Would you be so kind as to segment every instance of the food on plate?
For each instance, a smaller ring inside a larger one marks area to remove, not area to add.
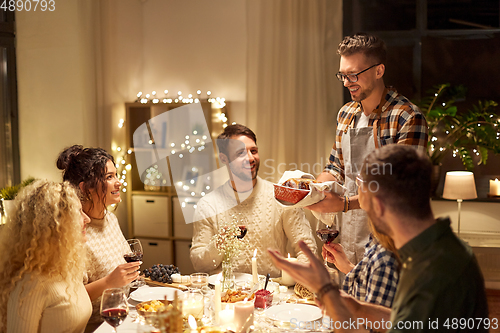
[[[264,289],[260,289],[255,293],[255,297],[254,306],[256,308],[265,309],[271,306],[273,299],[273,294],[269,291]]]
[[[157,300],[154,300],[150,301],[144,302],[137,304],[136,310],[137,308],[137,311],[148,312],[158,312],[160,308],[164,307],[165,303],[163,301]],[[172,304],[168,304],[167,306],[167,310],[171,309],[172,308]]]
[[[171,265],[156,264],[149,268],[143,270],[143,273],[146,278],[149,278],[154,281],[165,283],[173,283],[172,274],[181,274],[177,266]]]
[[[309,190],[310,189],[309,184],[312,183],[316,183],[318,182],[312,179],[302,178],[290,178],[281,185],[292,188],[297,189]]]
[[[298,283],[296,283],[294,287],[294,291],[296,295],[303,299],[308,299],[312,300],[314,299],[314,295],[312,292],[302,285]]]
[[[224,296],[221,297],[221,301],[224,302],[229,303],[233,303],[237,302],[242,301],[246,298],[248,298],[248,300],[253,300],[255,295],[255,294],[250,295],[247,293],[243,292],[240,290],[231,290],[229,289]]]

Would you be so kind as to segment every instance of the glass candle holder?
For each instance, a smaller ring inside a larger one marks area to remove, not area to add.
[[[199,289],[203,287],[208,286],[208,280],[209,276],[208,273],[194,273],[190,275],[190,279],[191,287],[193,288],[197,288]]]

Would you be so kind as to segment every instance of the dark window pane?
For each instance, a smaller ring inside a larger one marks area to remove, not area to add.
[[[499,18],[500,0],[428,0],[427,15],[428,13],[428,29],[434,30],[441,29],[447,30],[450,29],[477,29],[482,27],[499,28],[500,26]]]
[[[480,99],[491,99],[500,102],[500,67],[495,59],[500,59],[500,34],[496,34],[493,38],[485,39],[450,39],[439,37],[428,37],[422,39],[422,80],[423,92],[430,88],[434,85],[448,82],[454,85],[463,84],[468,88],[468,95],[475,100]]]
[[[352,29],[354,32],[365,31],[381,31],[410,30],[416,28],[416,0],[349,0],[344,2],[345,9],[349,10],[350,6],[352,16],[348,19],[352,20]]]
[[[410,99],[412,99],[417,91],[413,77],[413,45],[392,45],[387,42],[387,54],[386,71],[384,75],[384,83],[388,86],[393,86],[400,93]]]

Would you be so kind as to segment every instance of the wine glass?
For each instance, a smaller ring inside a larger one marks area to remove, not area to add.
[[[239,225],[238,228],[239,228],[241,233],[237,237],[238,239],[242,239],[247,233],[248,230],[246,226],[244,225]]]
[[[126,245],[127,251],[124,255],[125,261],[129,262],[133,262],[142,261],[143,257],[143,249],[140,240],[136,239],[126,239]],[[140,277],[134,281],[130,285],[131,287],[135,287],[137,288],[145,285],[144,278]]]
[[[113,332],[117,332],[116,328],[124,321],[127,316],[129,311],[126,294],[123,288],[112,288],[104,290],[104,291],[101,297],[100,313],[102,318],[110,325],[113,327]]]
[[[327,226],[326,228],[322,229],[318,229],[316,232],[317,235],[324,244],[329,244],[337,238],[339,234],[338,230],[331,229]],[[328,271],[331,277],[335,282],[338,285],[340,281],[340,277],[337,269],[330,268],[328,264],[327,257],[325,257],[324,260],[324,264]]]

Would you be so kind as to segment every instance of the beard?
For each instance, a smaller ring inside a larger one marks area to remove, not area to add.
[[[234,176],[238,177],[240,180],[245,181],[252,181],[256,179],[258,172],[260,164],[261,163],[255,163],[255,170],[252,171],[237,167],[231,167],[231,172],[232,172]]]
[[[392,237],[391,235],[391,231],[389,227],[385,221],[378,217],[376,215],[373,210],[373,206],[371,200],[370,202],[370,206],[366,211],[367,214],[370,219],[374,229],[379,233],[387,236]]]

